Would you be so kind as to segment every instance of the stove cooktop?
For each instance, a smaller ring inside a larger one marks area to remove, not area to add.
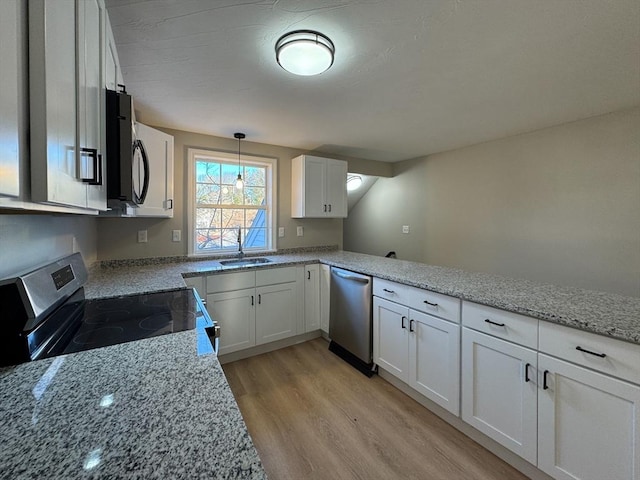
[[[164,292],[104,299],[86,300],[80,303],[76,313],[79,326],[73,333],[66,346],[60,353],[66,354],[153,337],[165,334],[194,329],[199,321],[204,323],[202,327],[209,326],[210,322],[203,313],[191,289],[178,291]]]

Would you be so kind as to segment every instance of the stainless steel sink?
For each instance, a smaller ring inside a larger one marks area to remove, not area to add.
[[[236,267],[258,265],[272,262],[268,259],[263,257],[250,257],[248,258],[229,260],[219,261],[220,264],[226,267]]]

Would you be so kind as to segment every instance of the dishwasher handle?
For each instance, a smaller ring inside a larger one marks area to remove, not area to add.
[[[332,271],[338,276],[345,279],[350,280],[352,280],[360,283],[367,284],[369,283],[369,279],[365,277],[363,277],[352,275],[348,275],[336,270]]]

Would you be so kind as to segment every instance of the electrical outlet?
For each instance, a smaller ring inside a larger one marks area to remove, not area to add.
[[[147,230],[139,230],[137,236],[138,243],[145,243],[148,241],[147,238]]]
[[[403,225],[402,228],[402,233],[404,234],[408,234],[410,233],[410,229],[409,225]]]
[[[279,227],[278,230],[278,237],[284,237],[285,235],[285,227]]]
[[[297,226],[297,236],[301,236],[300,237],[304,235],[303,228],[302,226]]]
[[[172,230],[172,241],[175,242],[180,242],[181,240],[181,230]]]

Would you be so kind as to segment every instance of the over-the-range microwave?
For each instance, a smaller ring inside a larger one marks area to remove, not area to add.
[[[135,207],[144,203],[149,188],[149,163],[145,147],[142,141],[136,137],[132,99],[123,85],[118,85],[122,91],[106,90],[106,122],[107,190],[108,206],[113,207],[118,207],[124,204]]]

